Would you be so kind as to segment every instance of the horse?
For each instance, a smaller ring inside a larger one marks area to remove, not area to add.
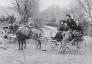
[[[26,41],[28,39],[33,39],[37,44],[36,49],[41,49],[41,40],[40,39],[42,31],[36,28],[31,27],[20,24],[22,25],[18,26],[17,25],[16,31],[12,34],[16,35],[17,40],[19,45],[19,50],[23,50],[21,49],[26,48]],[[23,46],[24,44],[25,46]]]
[[[25,42],[28,37],[25,36],[27,35],[25,35],[20,31],[19,30],[16,34],[17,39],[19,44],[19,51],[20,49],[23,50],[23,45],[24,43],[25,45],[24,49],[25,47],[26,49],[26,42]]]
[[[34,28],[32,30],[31,28],[32,34],[32,36],[31,34],[33,41],[34,39],[37,44],[36,49],[41,49],[41,39],[40,39],[42,35],[42,31],[38,29]]]
[[[38,42],[37,46],[35,47],[41,49],[41,42],[39,38],[40,38],[41,34],[40,30],[35,28],[30,28],[23,26],[24,27],[19,27],[18,31],[17,31],[16,35],[19,45],[19,51],[20,49],[23,50],[23,48],[26,48],[26,41],[28,39],[32,39],[36,41],[34,42]],[[25,46],[23,46],[24,44]]]

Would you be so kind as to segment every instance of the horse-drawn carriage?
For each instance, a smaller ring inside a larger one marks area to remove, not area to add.
[[[40,47],[41,47],[41,43],[43,43],[43,41],[48,44],[47,45],[49,45],[51,47],[51,49],[53,49],[53,50],[59,50],[59,51],[65,52],[66,49],[69,49],[69,51],[72,51],[73,48],[76,48],[75,50],[78,50],[80,47],[79,45],[80,45],[80,41],[82,41],[82,37],[80,33],[75,31],[75,32],[74,31],[72,32],[71,30],[64,32],[64,35],[62,36],[62,38],[60,37],[61,39],[59,39],[60,41],[57,40],[57,39],[53,38],[56,35],[56,33],[58,33],[58,30],[54,28],[55,30],[53,31],[53,29],[51,29],[51,31],[46,31],[46,29],[44,31],[47,32],[46,35],[40,36],[40,37],[38,37],[36,36],[37,38],[34,37],[35,38],[35,40],[38,40],[40,44]],[[43,33],[44,34],[43,30],[44,28],[42,29],[42,31],[41,31],[37,29],[35,30],[35,28],[33,28],[32,33],[35,33],[35,36],[36,34],[40,34],[41,35]],[[27,27],[28,29],[26,30],[24,27],[23,29],[25,29],[23,34],[25,33],[25,34],[29,34],[30,32],[29,28]],[[72,35],[74,35],[74,36],[76,35],[76,37],[75,38],[72,38]],[[50,34],[50,36],[49,37],[46,37],[47,34]],[[27,39],[24,37],[24,39],[21,40]],[[52,36],[53,34],[54,33],[54,36]],[[33,35],[34,36],[33,34],[31,36]],[[17,35],[20,36],[20,35]],[[48,32],[50,32],[48,33]],[[49,29],[50,30],[50,29]],[[27,31],[28,30],[28,31]],[[26,33],[25,32],[26,32]],[[36,33],[35,32],[36,32]],[[55,33],[54,32],[55,32]],[[62,35],[62,34],[61,35]],[[29,37],[30,38],[30,37]],[[40,41],[39,40],[40,40]],[[72,47],[72,48],[71,48]]]
[[[50,46],[52,50],[56,50],[61,52],[66,52],[67,51],[67,48],[69,52],[78,51],[80,48],[81,47],[81,44],[83,40],[82,35],[80,32],[77,32],[77,31],[71,31],[71,30],[68,30],[68,31],[62,33],[62,32],[61,33],[58,32],[54,34],[57,35],[59,37],[59,39],[55,38],[55,37],[49,36],[49,37],[46,37],[44,36],[41,38],[42,41],[44,41],[49,44],[48,45],[50,45]],[[54,32],[53,29],[52,32]],[[49,33],[50,35],[51,33]],[[63,34],[64,33],[64,35]],[[50,32],[50,31],[49,31]],[[57,35],[58,34],[58,35]],[[60,36],[61,35],[61,36]]]

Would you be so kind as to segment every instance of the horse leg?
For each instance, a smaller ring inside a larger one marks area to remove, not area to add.
[[[42,41],[38,40],[38,46],[41,51],[41,42]]]
[[[37,50],[39,45],[38,44],[37,40],[35,40],[36,44],[36,50]]]
[[[61,53],[63,53],[64,55],[66,48],[66,41],[62,41],[62,49]]]
[[[24,48],[26,48],[26,40],[23,41],[25,45]]]
[[[19,51],[21,46],[21,41],[19,40],[18,39],[19,47]]]
[[[21,50],[23,50],[23,40],[21,40]]]

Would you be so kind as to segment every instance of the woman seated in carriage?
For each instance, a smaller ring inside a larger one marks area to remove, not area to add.
[[[63,32],[65,29],[65,25],[64,20],[60,20],[60,26],[58,27],[58,31],[56,35],[54,35],[56,36],[51,39],[53,39],[57,41],[57,42],[61,42],[64,36]]]
[[[83,31],[81,26],[79,22],[80,21],[76,21],[76,26],[74,31],[73,29],[73,38],[72,36],[73,39],[78,37],[82,37],[83,35]]]

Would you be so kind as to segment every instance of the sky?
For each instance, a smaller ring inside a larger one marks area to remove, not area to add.
[[[11,0],[0,0],[0,7],[5,7],[10,6],[11,2]]]
[[[75,0],[40,0],[40,10],[44,10],[50,6],[52,5],[56,5],[62,8],[66,6],[68,6]],[[10,2],[14,0],[0,0],[0,7],[4,7],[11,6],[11,3],[13,2]]]
[[[75,5],[74,4],[75,1],[73,0],[41,0],[40,3],[41,10],[43,10],[47,8],[52,5],[54,5],[58,6],[62,8],[67,7],[69,7],[69,5]],[[71,4],[71,3],[72,3],[73,4]]]

